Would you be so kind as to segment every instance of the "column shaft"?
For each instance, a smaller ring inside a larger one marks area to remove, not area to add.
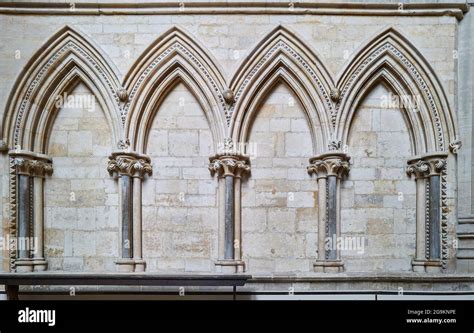
[[[226,209],[226,189],[225,178],[219,176],[218,180],[219,192],[219,226],[218,230],[219,234],[218,245],[219,259],[223,259],[225,256],[225,219],[226,213],[225,215]]]
[[[326,178],[320,177],[318,180],[318,240],[318,260],[325,260],[325,253],[326,229],[326,225],[327,221],[326,220],[327,215],[326,207],[327,203],[326,190]]]
[[[133,258],[133,246],[132,219],[133,209],[131,204],[132,202],[132,184],[130,176],[123,175],[120,177],[121,189],[122,215],[122,258]]]
[[[17,234],[18,238],[17,242],[18,250],[18,259],[29,259],[29,249],[24,247],[29,245],[29,239],[31,235],[30,224],[31,213],[30,188],[30,177],[26,175],[20,174],[18,177],[18,221]]]
[[[328,198],[328,210],[327,215],[328,219],[326,229],[326,236],[332,239],[332,245],[330,249],[326,249],[326,259],[333,260],[337,259],[336,241],[337,233],[337,180],[336,176],[327,176]]]
[[[235,227],[233,244],[234,248],[234,260],[241,260],[241,178],[236,176],[234,183],[234,196],[235,200],[234,219],[234,223]]]
[[[430,227],[429,240],[430,241],[429,246],[430,253],[429,254],[429,259],[440,259],[440,206],[440,176],[436,175],[433,175],[429,177],[430,190],[429,194],[430,198],[429,203],[429,223]]]
[[[133,177],[133,209],[132,207],[133,214],[133,258],[142,260],[142,180],[138,177]]]
[[[225,252],[224,259],[229,260],[234,260],[234,248],[233,244],[234,234],[234,181],[234,177],[226,174],[225,179],[226,188],[225,186],[225,248]]]
[[[425,259],[425,205],[426,201],[425,196],[425,179],[420,177],[416,178],[416,259],[421,261]]]
[[[34,217],[34,233],[36,245],[36,251],[34,254],[34,259],[44,259],[44,214],[43,207],[44,203],[43,192],[43,177],[35,177],[34,180]]]

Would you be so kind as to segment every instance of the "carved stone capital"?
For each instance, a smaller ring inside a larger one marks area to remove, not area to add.
[[[426,154],[419,157],[414,158],[408,161],[407,172],[409,176],[413,175],[417,178],[421,178],[436,175],[440,175],[442,171],[445,167],[447,162],[447,153],[439,152],[441,153],[436,153]]]
[[[423,160],[419,159],[420,160],[410,160],[407,167],[406,172],[408,176],[414,175],[416,179],[417,178],[422,178],[426,177],[429,173],[429,164]]]
[[[210,162],[209,169],[212,175],[216,174],[220,177],[230,176],[235,177],[240,177],[246,173],[250,171],[249,159],[247,156],[235,154],[231,155],[225,154],[218,154],[209,158]]]
[[[349,164],[350,157],[346,154],[342,152],[336,151],[330,151],[330,152],[322,154],[309,159],[310,164],[307,168],[309,174],[315,174],[318,178],[330,176],[335,176],[341,178],[348,174],[350,169],[350,162]]]
[[[27,151],[10,151],[9,155],[14,159],[14,165],[16,166],[17,174],[25,175],[35,177],[43,177],[43,178],[47,175],[51,175],[53,171],[52,162],[51,158],[46,155],[42,154],[35,153]]]
[[[123,175],[133,177],[143,178],[145,174],[152,175],[152,170],[151,161],[148,156],[130,152],[129,153],[119,152],[115,152],[110,155],[107,170],[111,176],[115,174],[119,176]]]

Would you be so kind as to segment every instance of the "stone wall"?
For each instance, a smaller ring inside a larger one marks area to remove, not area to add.
[[[228,14],[86,15],[0,15],[2,31],[0,54],[0,112],[2,116],[2,140],[11,149],[24,149],[52,156],[54,171],[45,181],[45,254],[50,270],[83,271],[115,271],[114,262],[120,256],[121,226],[119,183],[107,171],[108,156],[119,147],[150,156],[153,175],[143,177],[142,212],[143,257],[148,271],[215,272],[223,223],[218,179],[208,171],[209,156],[218,153],[226,138],[255,148],[250,160],[250,173],[242,179],[242,258],[249,273],[312,272],[318,254],[318,218],[320,209],[318,181],[307,174],[308,159],[332,149],[344,151],[350,158],[351,170],[341,179],[340,236],[362,238],[364,243],[363,253],[340,252],[346,272],[410,272],[416,249],[416,182],[406,174],[407,161],[418,154],[446,151],[448,155],[447,224],[449,269],[456,271],[457,184],[456,153],[448,146],[468,131],[458,132],[457,105],[459,22],[455,14],[378,15],[302,15],[289,12],[285,15],[232,13]],[[50,96],[61,80],[56,73],[70,66],[76,70],[77,78],[90,81],[63,90],[71,95],[94,95],[97,101],[93,113],[85,108],[61,108],[48,126],[35,128],[47,114]],[[28,111],[21,114],[21,97],[16,99],[15,90],[20,97],[41,70],[40,61],[48,62],[48,47],[63,42],[63,37],[87,51],[72,53],[69,58],[47,70]],[[411,118],[399,107],[382,107],[382,97],[400,87],[418,91],[416,77],[424,79],[429,91],[422,90],[423,112]],[[1,155],[0,214],[3,236],[11,232],[11,180],[8,154]],[[354,70],[373,49],[384,45],[378,39],[398,45],[401,51],[370,69]],[[11,255],[3,251],[3,270],[9,270]],[[16,129],[15,117],[25,117],[26,128]],[[463,172],[462,189],[469,188],[470,174]],[[419,75],[404,69],[409,60]],[[469,203],[462,199],[462,212],[468,214]],[[225,90],[233,90],[233,99],[225,100]],[[357,83],[377,80],[370,88]],[[434,104],[442,115],[432,116]],[[164,61],[153,68],[154,58]],[[464,166],[473,158],[462,157]],[[444,146],[436,146],[441,136]],[[361,96],[361,103],[350,105]],[[239,137],[245,130],[249,137]],[[414,138],[421,131],[425,137]],[[40,140],[48,142],[42,149]],[[133,106],[124,114],[127,105]]]
[[[114,261],[118,255],[119,225],[117,184],[106,172],[107,157],[111,151],[111,132],[101,108],[98,104],[78,103],[78,105],[65,105],[59,110],[51,132],[49,143],[49,153],[56,167],[53,174],[45,183],[45,254],[48,259],[50,270],[99,271],[114,269]],[[75,88],[70,96],[90,96],[91,92],[83,84]]]
[[[352,159],[352,166],[347,181],[343,181],[341,220],[341,237],[360,237],[366,243],[363,248],[342,252],[348,271],[411,271],[411,260],[415,252],[415,183],[407,176],[402,162],[413,155],[406,123],[401,109],[384,107],[383,103],[390,93],[383,85],[379,85],[366,97],[358,109],[351,127],[347,150]]]
[[[249,179],[243,185],[243,235],[242,239],[243,257],[248,263],[249,272],[306,272],[312,270],[312,265],[317,253],[317,183],[309,177],[305,169],[313,150],[307,119],[298,101],[285,85],[281,84],[275,88],[268,98],[261,105],[251,129],[249,142],[256,147],[255,158],[251,159],[252,170]]]
[[[144,241],[144,257],[147,262],[149,271],[210,271],[214,269],[214,262],[217,258],[217,183],[211,176],[207,168],[212,147],[212,136],[205,116],[196,100],[181,82],[173,89],[159,107],[152,123],[147,145],[147,153],[151,156],[154,169],[154,176],[144,182],[144,223],[143,227]]]

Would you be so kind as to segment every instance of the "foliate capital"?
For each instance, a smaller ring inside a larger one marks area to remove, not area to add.
[[[447,153],[436,153],[426,154],[420,157],[414,158],[408,161],[407,172],[409,176],[413,175],[417,178],[421,178],[436,175],[440,175],[447,163]]]
[[[109,158],[107,170],[111,176],[115,174],[119,176],[126,176],[142,178],[147,174],[150,175],[152,174],[152,170],[151,161],[149,157],[145,155],[140,154],[131,152],[123,153],[125,152],[113,152]]]
[[[52,161],[51,158],[46,155],[32,152],[28,151],[21,151],[15,150],[9,152],[10,157],[14,158],[14,164],[16,168],[17,174],[30,176],[35,177],[44,177],[53,173]]]
[[[230,176],[235,177],[240,177],[250,171],[249,158],[246,156],[238,154],[218,154],[209,158],[210,162],[209,169],[212,175],[216,174],[220,177]]]
[[[335,176],[341,178],[348,174],[350,169],[350,157],[346,153],[338,151],[331,151],[314,157],[309,160],[310,164],[307,168],[309,174],[315,174],[319,178],[330,176]]]
[[[408,162],[408,165],[406,170],[408,177],[414,175],[416,179],[417,178],[422,178],[426,177],[429,173],[429,164],[423,160],[419,159],[420,160],[412,160]]]

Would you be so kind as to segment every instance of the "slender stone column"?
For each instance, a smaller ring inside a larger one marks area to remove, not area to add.
[[[416,253],[415,258],[412,262],[413,271],[418,272],[439,272],[441,268],[441,197],[440,175],[446,164],[447,153],[433,153],[414,158],[408,161],[407,173],[409,176],[414,175],[416,180]]]
[[[234,241],[234,183],[234,177],[231,175],[226,175],[225,178],[225,240],[225,249],[224,260],[234,260],[234,249],[233,245]]]
[[[11,151],[10,155],[14,160],[16,166],[18,190],[18,194],[17,199],[18,203],[17,248],[17,259],[15,263],[17,272],[44,271],[47,267],[47,262],[44,257],[44,195],[43,182],[46,175],[50,175],[53,171],[50,158],[46,155],[25,151]]]
[[[326,233],[327,205],[327,196],[326,198],[327,190],[327,181],[325,173],[320,172],[316,175],[318,175],[318,189],[319,187],[318,196],[318,261],[323,262],[326,260],[326,252],[325,247]]]
[[[234,251],[234,257],[236,261],[240,261],[241,259],[241,219],[241,178],[240,174],[235,176],[234,183],[234,196],[235,200],[234,205],[234,220],[235,224],[234,237],[234,245],[233,243]]]
[[[337,240],[340,236],[340,186],[341,180],[349,171],[349,162],[350,158],[345,153],[338,151],[330,151],[330,152],[311,158],[308,170],[309,174],[316,174],[318,181],[318,259],[314,265],[314,270],[318,272],[339,272],[343,271],[343,263],[340,257],[340,252],[337,248]]]
[[[425,270],[424,262],[425,258],[425,227],[426,199],[425,195],[426,183],[425,179],[429,171],[428,163],[420,159],[417,159],[408,161],[407,173],[410,177],[412,174],[416,180],[416,253],[415,258],[412,262],[413,271],[418,272],[424,272]]]
[[[220,237],[225,239],[219,243],[219,258],[216,264],[217,270],[223,272],[243,272],[245,264],[241,259],[241,178],[244,173],[250,170],[248,157],[238,154],[232,154],[222,153],[211,157],[209,168],[212,174],[217,174],[220,179],[224,179],[226,181],[221,181],[225,186],[220,185],[219,202],[225,206],[224,210],[219,217],[225,221],[220,223],[224,230],[220,230]]]
[[[33,211],[34,221],[34,233],[36,244],[36,250],[33,256],[34,266],[34,271],[44,271],[47,267],[47,262],[44,256],[44,179],[47,174],[51,174],[53,169],[49,162],[38,162],[35,168],[33,185],[34,189],[34,207]]]
[[[115,175],[119,178],[120,188],[121,218],[122,241],[121,242],[121,258],[116,261],[118,271],[132,272],[133,271],[141,272],[145,270],[146,264],[142,256],[142,181],[146,173],[151,176],[152,170],[150,162],[150,158],[144,155],[131,152],[114,152],[109,158],[108,171],[111,175]]]
[[[133,232],[132,225],[133,213],[132,196],[133,186],[130,175],[121,174],[119,180],[120,186],[121,220],[121,232],[122,236],[121,247],[122,258],[133,258]]]
[[[218,255],[219,259],[224,258],[225,248],[225,178],[221,176],[218,176],[218,201],[219,205],[218,210],[219,210],[218,233]]]
[[[18,215],[17,238],[17,246],[18,250],[16,266],[17,264],[17,271],[22,272],[26,272],[33,271],[33,263],[31,259],[29,247],[31,246],[31,238],[32,234],[30,229],[31,219],[31,206],[30,195],[31,191],[30,184],[30,179],[29,175],[22,174],[18,174]]]
[[[429,165],[428,184],[429,188],[428,207],[429,217],[427,223],[429,230],[425,237],[428,242],[426,248],[427,250],[426,257],[429,263],[426,267],[427,272],[435,272],[440,271],[441,251],[442,251],[441,246],[441,173],[446,166],[447,160],[447,153],[434,153],[436,154],[425,155],[424,159]],[[429,264],[433,262],[436,264]]]
[[[142,177],[135,176],[133,179],[133,256],[135,263],[135,271],[140,272],[146,271],[145,270],[146,265],[143,259],[142,246],[143,248],[142,241]]]

